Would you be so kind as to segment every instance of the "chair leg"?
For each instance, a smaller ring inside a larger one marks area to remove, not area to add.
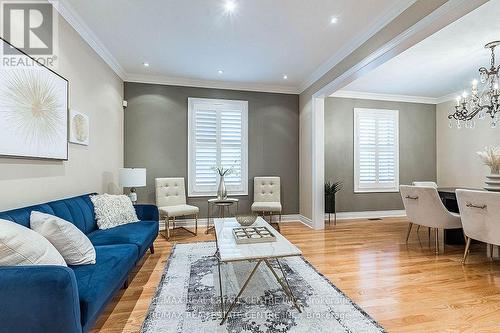
[[[469,237],[468,236],[466,244],[463,258],[462,263],[463,264],[467,263],[466,262],[466,260],[468,256],[469,252],[470,249],[469,249],[471,241],[471,238]]]
[[[198,223],[198,214],[195,214],[195,235],[197,235]]]
[[[438,241],[439,233],[439,229],[437,228],[435,228],[435,253],[438,254],[439,254],[439,239]]]
[[[170,238],[170,217],[167,216],[165,222],[166,222],[165,225],[167,237],[167,240],[171,239]]]
[[[410,222],[408,228],[406,238],[406,243],[408,243],[409,238],[410,234],[413,224],[414,223]]]
[[[173,217],[172,222],[173,223],[172,234],[173,238],[175,235],[175,231],[176,225],[175,227],[176,217]]]
[[[154,249],[154,244],[152,244],[149,249],[151,254],[154,254],[155,250]]]
[[[431,233],[431,227],[428,227],[428,239],[429,245],[430,247]]]
[[[417,234],[418,234],[420,227],[420,225],[417,225]]]

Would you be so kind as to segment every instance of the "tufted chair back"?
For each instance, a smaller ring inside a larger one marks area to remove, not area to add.
[[[496,193],[485,191],[478,191],[458,189],[456,193],[462,220],[463,229],[466,236],[489,244],[500,245],[500,225],[499,221],[500,213],[500,193]]]
[[[280,177],[254,177],[254,202],[280,202]]]
[[[159,207],[182,205],[186,204],[186,200],[184,178],[155,178],[156,194],[156,205]]]

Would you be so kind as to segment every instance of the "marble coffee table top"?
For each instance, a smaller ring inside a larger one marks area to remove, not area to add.
[[[247,244],[237,244],[231,229],[241,226],[234,217],[232,218],[218,218],[214,219],[215,228],[217,240],[217,245],[221,262],[248,260],[257,259],[266,259],[293,256],[299,256],[303,253],[299,249],[278,232],[268,223],[259,216],[256,221],[252,226],[255,227],[267,227],[276,237],[276,241],[263,243]]]

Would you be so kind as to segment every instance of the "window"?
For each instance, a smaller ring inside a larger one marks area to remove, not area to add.
[[[225,177],[225,182],[228,192],[233,195],[248,195],[248,101],[212,99],[188,98],[188,196],[211,196],[216,195],[219,175],[212,168],[219,166],[226,168],[233,167],[235,172]]]
[[[398,110],[392,110],[368,109],[354,108],[354,192],[397,192],[399,189],[399,157]]]

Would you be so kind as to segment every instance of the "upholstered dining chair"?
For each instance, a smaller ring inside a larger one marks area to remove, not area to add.
[[[413,181],[412,184],[414,186],[419,186],[432,187],[437,189],[438,187],[437,183],[433,181]],[[431,228],[429,226],[428,230],[429,240],[430,238]],[[419,230],[420,229],[420,225],[417,225],[417,234]]]
[[[406,237],[407,243],[413,224],[421,225],[435,229],[435,238],[436,254],[439,254],[439,229],[457,229],[462,227],[460,215],[455,213],[449,212],[443,204],[439,196],[436,188],[426,186],[426,187],[404,185],[400,185],[400,193],[403,201],[407,216],[410,222]],[[442,245],[444,246],[444,241]]]
[[[199,208],[195,206],[187,205],[186,200],[185,187],[184,178],[155,178],[156,194],[156,204],[159,210],[160,218],[165,220],[166,239],[170,239],[170,220],[172,219],[173,224],[172,233],[176,228],[175,224],[177,217],[190,216],[194,216],[195,220],[195,230],[194,232],[184,227],[179,227],[195,235],[197,234],[197,227]]]
[[[272,223],[272,216],[278,213],[279,217],[277,225],[278,233],[280,230],[281,214],[282,210],[281,199],[281,188],[280,177],[254,177],[254,201],[251,207],[252,212],[255,212],[262,215],[264,218],[267,213],[270,223]]]
[[[500,246],[500,193],[484,191],[457,189],[456,194],[458,203],[461,214],[463,228],[466,239],[466,245],[462,262],[465,264],[469,251],[470,244],[472,239],[480,241],[488,244],[490,251],[492,257],[493,245]]]

